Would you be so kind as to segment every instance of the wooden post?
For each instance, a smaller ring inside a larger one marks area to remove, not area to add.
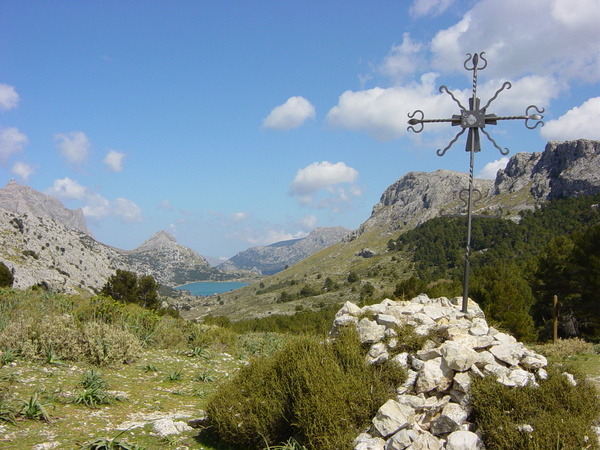
[[[558,296],[554,294],[553,301],[553,340],[554,344],[556,344],[558,339]]]

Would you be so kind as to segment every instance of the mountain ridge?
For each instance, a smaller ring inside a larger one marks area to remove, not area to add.
[[[305,238],[282,241],[266,246],[253,247],[238,253],[228,260],[216,267],[226,271],[237,270],[248,270],[261,275],[276,273],[325,248],[338,242],[352,231],[344,227],[317,227]]]

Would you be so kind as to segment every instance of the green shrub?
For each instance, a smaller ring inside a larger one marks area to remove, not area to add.
[[[118,363],[130,363],[139,357],[142,349],[139,339],[131,333],[111,325],[99,322],[85,323],[81,331],[81,344],[84,358],[93,364],[98,365],[108,365]]]
[[[13,275],[9,268],[2,262],[0,262],[0,288],[8,288],[12,287],[13,281],[14,280]]]
[[[276,445],[294,437],[303,445],[315,449],[343,448],[348,446],[370,420],[380,406],[395,394],[395,387],[403,380],[405,373],[398,369],[368,366],[365,361],[365,355],[358,341],[355,330],[349,329],[342,331],[335,341],[324,343],[313,337],[295,337],[279,352],[268,358],[258,358],[250,365],[244,367],[234,379],[220,386],[209,401],[208,412],[216,432],[226,443],[244,448],[263,448],[267,445]]]
[[[593,385],[582,376],[577,376],[577,386],[573,386],[562,373],[564,367],[554,366],[549,369],[549,378],[539,383],[540,387],[511,388],[497,383],[492,377],[476,380],[473,385],[473,420],[483,431],[483,439],[487,448],[548,450],[558,448],[565,449],[598,448],[597,438],[591,428],[600,410],[600,401]],[[525,424],[531,425],[533,433],[521,432],[518,427]]]
[[[51,315],[44,317],[23,317],[9,324],[0,334],[0,347],[11,348],[28,358],[43,358],[50,362],[69,360],[74,361],[85,360],[98,365],[111,364],[117,362],[129,362],[135,359],[141,351],[141,346],[139,341],[134,335],[115,326],[99,322],[89,322],[80,327],[75,324],[72,315]]]

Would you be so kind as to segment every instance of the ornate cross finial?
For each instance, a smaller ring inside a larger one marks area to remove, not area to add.
[[[448,94],[460,108],[460,113],[446,119],[425,119],[423,110],[419,110],[409,113],[408,130],[417,133],[423,131],[425,123],[436,123],[449,122],[453,126],[458,126],[462,128],[444,149],[438,149],[436,153],[440,156],[444,155],[468,128],[466,151],[470,153],[470,173],[468,190],[462,190],[468,192],[467,211],[467,240],[465,256],[465,262],[462,311],[467,313],[470,264],[471,222],[472,216],[472,199],[474,190],[481,198],[481,193],[473,188],[474,154],[481,150],[480,135],[480,130],[501,154],[506,156],[509,152],[509,148],[500,148],[485,129],[485,125],[497,125],[498,121],[520,119],[525,120],[525,126],[529,129],[534,129],[539,125],[543,125],[541,113],[545,111],[532,104],[526,108],[525,115],[517,116],[499,116],[486,112],[490,105],[504,89],[509,89],[513,86],[507,80],[483,107],[480,107],[480,100],[477,96],[477,72],[486,68],[488,64],[482,53],[468,54],[464,64],[465,69],[473,72],[473,82],[472,95],[469,101],[469,108],[464,107],[451,91],[443,84],[438,90]],[[462,191],[459,197],[463,198]]]

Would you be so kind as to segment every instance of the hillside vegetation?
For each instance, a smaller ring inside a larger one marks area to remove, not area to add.
[[[595,340],[600,338],[597,311],[600,296],[598,256],[600,252],[600,195],[552,200],[534,211],[523,211],[518,222],[501,218],[477,218],[473,219],[470,296],[481,305],[489,319],[512,332],[518,339],[531,341],[550,338],[552,318],[552,296],[558,295],[561,306],[560,336],[565,337],[581,336]],[[443,217],[430,220],[415,228],[395,236],[387,236],[374,228],[354,239],[331,246],[280,273],[235,291],[203,299],[186,317],[210,316],[209,321],[219,316],[234,321],[278,315],[287,315],[325,310],[348,300],[360,304],[373,303],[384,298],[401,299],[425,293],[432,297],[462,295],[462,284],[466,221],[460,218]]]

